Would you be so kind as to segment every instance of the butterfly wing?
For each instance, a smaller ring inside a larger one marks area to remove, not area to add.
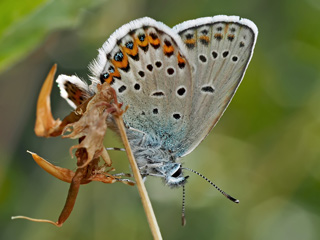
[[[187,49],[187,57],[193,67],[193,71],[192,75],[193,81],[193,99],[190,118],[190,126],[183,147],[187,150],[182,156],[191,152],[206,136],[218,121],[227,107],[235,93],[243,77],[252,55],[258,32],[257,28],[254,23],[249,20],[234,16],[216,16],[203,18],[187,21],[178,25],[173,28],[181,37]]]
[[[129,106],[127,112],[123,115],[123,119],[126,126],[145,133],[150,136],[161,140],[162,148],[171,151],[178,151],[179,146],[185,137],[191,109],[185,105],[191,106],[192,102],[192,83],[191,68],[185,57],[186,49],[179,35],[174,31],[162,23],[149,18],[142,18],[131,22],[118,29],[108,40],[99,51],[98,58],[91,64],[92,78],[93,83],[92,88],[99,83],[109,82],[116,91],[119,101],[124,103],[124,106]]]
[[[90,90],[88,85],[82,80],[76,76],[75,75],[69,76],[61,74],[62,75],[59,75],[56,81],[57,82],[60,89],[60,94],[62,98],[66,99],[70,106],[75,109],[76,107],[80,105],[84,102],[94,94],[94,92]]]

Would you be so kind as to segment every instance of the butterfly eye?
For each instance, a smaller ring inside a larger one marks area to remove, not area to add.
[[[176,172],[172,174],[172,177],[177,178],[175,177],[179,177],[182,173],[182,171],[180,167]]]

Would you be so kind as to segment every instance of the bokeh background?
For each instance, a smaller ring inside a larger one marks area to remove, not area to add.
[[[220,14],[237,15],[250,19],[259,27],[259,35],[254,55],[243,82],[228,109],[217,126],[199,147],[184,159],[185,165],[202,173],[232,195],[240,199],[241,203],[237,205],[229,201],[199,177],[191,175],[186,191],[186,209],[187,225],[181,228],[181,189],[172,190],[164,186],[159,179],[148,179],[146,184],[164,239],[236,239],[273,240],[320,239],[320,59],[320,2],[316,0],[293,1],[289,0],[225,0],[165,0],[161,1],[145,0],[100,0],[96,1],[84,0],[31,0],[19,1],[1,0],[0,5],[0,162],[0,239],[78,239],[148,239],[152,238],[136,188],[119,183],[108,185],[96,182],[82,186],[73,212],[62,228],[21,220],[10,220],[11,215],[18,215],[57,220],[66,198],[69,185],[54,178],[38,167],[26,150],[34,151],[54,164],[75,170],[75,160],[70,158],[68,150],[74,141],[58,138],[45,139],[36,137],[33,131],[35,116],[36,99],[45,77],[53,63],[58,63],[58,74],[75,74],[87,79],[87,65],[97,54],[97,50],[114,30],[133,19],[148,16],[172,26],[189,19]],[[66,102],[60,98],[56,85],[52,93],[53,116],[62,118],[71,111]],[[129,172],[126,156],[123,152],[110,152],[115,166],[120,172]],[[111,147],[120,147],[122,142],[112,133],[108,131],[104,145]]]

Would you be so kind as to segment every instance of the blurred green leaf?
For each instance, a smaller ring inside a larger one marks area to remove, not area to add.
[[[33,0],[35,1],[29,0],[17,2],[19,1],[17,1],[4,0],[0,2],[0,12],[1,16],[0,29],[0,36],[2,36],[5,32],[9,30],[11,26],[12,26],[28,15],[34,11],[35,11],[46,1],[44,0]]]
[[[85,12],[100,5],[102,0],[95,1],[85,0],[75,0],[65,1],[61,0],[51,1],[33,1],[27,0],[29,1],[18,1],[20,2],[5,1],[0,3],[0,13],[3,17],[4,21],[0,22],[0,34],[2,35],[0,41],[0,71],[16,61],[24,57],[26,54],[39,45],[50,31],[61,28],[72,28],[79,24],[83,18]]]

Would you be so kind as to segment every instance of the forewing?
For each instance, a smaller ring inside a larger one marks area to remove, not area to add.
[[[185,58],[186,49],[179,35],[168,27],[161,23],[149,18],[143,18],[131,22],[123,26],[114,33],[99,51],[99,55],[95,62],[91,65],[91,69],[93,76],[93,83],[92,88],[99,83],[109,82],[116,91],[120,102],[129,107],[127,111],[123,116],[124,122],[126,126],[145,133],[162,141],[163,148],[172,151],[179,151],[181,144],[185,136],[191,110],[192,94],[193,89],[192,84],[191,69],[189,64]]]
[[[187,57],[193,68],[192,78],[193,80],[193,99],[190,118],[190,128],[187,134],[184,147],[186,151],[183,155],[190,153],[205,137],[218,121],[227,107],[236,91],[243,77],[252,55],[258,32],[257,28],[254,23],[249,20],[234,16],[216,16],[191,20],[178,25],[173,28],[181,37],[187,49]]]

